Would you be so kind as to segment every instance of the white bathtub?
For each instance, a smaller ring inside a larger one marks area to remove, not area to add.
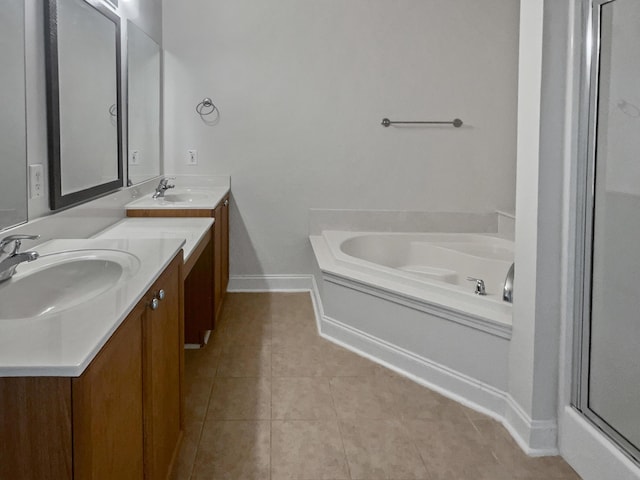
[[[321,335],[372,359],[471,407],[501,419],[504,414],[507,403],[509,348],[512,329],[512,305],[502,300],[503,283],[513,260],[513,242],[486,234],[417,233],[382,233],[323,231],[321,235],[309,236],[319,266],[315,276],[318,288],[316,297]],[[474,295],[474,283],[466,280],[467,276],[484,279],[487,296]]]
[[[311,238],[321,269],[331,273],[331,264],[335,274],[346,276],[441,306],[476,316],[487,321],[511,325],[511,305],[501,299],[505,278],[514,258],[513,242],[502,238],[483,234],[453,233],[383,233],[324,231],[321,236]],[[481,278],[485,283],[487,295],[479,296],[474,293],[475,282],[467,281],[468,277]],[[321,246],[325,246],[323,262],[322,257]]]

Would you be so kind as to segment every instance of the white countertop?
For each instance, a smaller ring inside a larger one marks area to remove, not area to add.
[[[122,220],[93,236],[93,238],[108,239],[126,238],[131,239],[184,239],[185,243],[183,247],[184,255],[184,261],[187,262],[193,250],[211,227],[214,222],[214,218],[182,218],[169,217],[139,218],[135,217]]]
[[[39,245],[35,248],[41,255],[69,250],[104,249],[127,251],[139,259],[139,266],[126,281],[120,281],[113,287],[99,296],[73,307],[56,313],[44,314],[35,318],[0,320],[0,376],[57,376],[76,377],[80,375],[138,302],[157,279],[184,244],[184,240],[175,238],[153,239],[130,238],[126,239],[100,239],[54,240]],[[9,282],[20,278],[20,265],[16,275]]]
[[[191,193],[194,197],[193,200],[172,202],[162,197],[154,199],[149,195],[125,205],[126,210],[143,209],[214,209],[230,190],[229,186],[193,187],[183,187],[177,184],[175,188],[170,189],[165,192],[166,197],[181,195],[188,197]]]

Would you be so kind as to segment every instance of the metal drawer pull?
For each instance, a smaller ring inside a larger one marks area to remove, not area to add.
[[[149,305],[152,311],[153,310],[157,310],[159,306],[159,301],[157,298],[153,298]]]

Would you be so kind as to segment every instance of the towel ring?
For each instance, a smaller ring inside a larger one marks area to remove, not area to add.
[[[210,98],[206,97],[202,101],[198,103],[195,109],[198,114],[202,117],[207,116],[215,112],[216,112],[219,117],[219,111],[217,107]]]

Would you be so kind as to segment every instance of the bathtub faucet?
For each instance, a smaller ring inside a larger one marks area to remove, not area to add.
[[[482,279],[471,277],[467,277],[467,280],[475,282],[475,294],[483,296],[486,295],[485,283]]]
[[[503,288],[503,300],[512,304],[513,300],[514,273],[515,263],[512,264],[506,276]]]

